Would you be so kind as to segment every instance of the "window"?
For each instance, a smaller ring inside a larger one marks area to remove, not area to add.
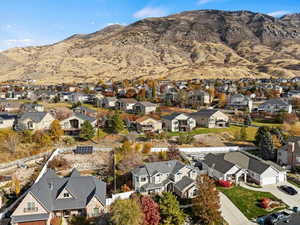
[[[99,209],[100,208],[96,207],[94,208],[93,209],[92,216],[95,217],[99,216]]]
[[[39,209],[35,206],[35,202],[28,202],[27,205],[27,207],[25,208],[24,209],[25,214],[27,212],[37,212],[38,210]]]
[[[28,129],[33,129],[33,123],[34,122],[30,121],[27,123]]]
[[[70,194],[68,193],[64,193],[63,196],[65,198],[69,198],[70,196]]]
[[[142,177],[141,180],[141,182],[146,182],[146,178],[144,177]]]

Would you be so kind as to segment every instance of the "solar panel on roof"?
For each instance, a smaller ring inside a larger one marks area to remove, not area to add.
[[[93,152],[93,146],[77,146],[75,150],[74,151],[75,154],[92,154]]]

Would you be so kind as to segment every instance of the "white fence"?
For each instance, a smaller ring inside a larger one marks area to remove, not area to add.
[[[107,198],[106,201],[106,206],[110,206],[115,200],[120,199],[129,199],[132,194],[136,192],[133,191],[128,192],[120,193],[112,195],[112,198]]]
[[[248,147],[230,146],[226,146],[224,147],[200,147],[182,148],[178,148],[181,152],[188,153],[222,153],[238,151],[246,151],[258,149],[255,147]],[[168,151],[168,148],[152,148],[151,151],[154,152],[159,152]]]

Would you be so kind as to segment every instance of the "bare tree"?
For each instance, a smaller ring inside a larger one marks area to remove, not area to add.
[[[14,132],[10,132],[9,134],[2,135],[1,148],[2,149],[5,151],[7,151],[13,154],[14,153],[17,151],[17,147],[20,142],[20,139],[18,134]]]

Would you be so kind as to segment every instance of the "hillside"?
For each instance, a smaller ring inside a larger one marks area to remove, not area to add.
[[[16,48],[0,52],[0,80],[27,79],[34,79],[41,83],[50,83],[95,81],[101,79],[118,79],[142,77],[178,79],[199,78],[219,78],[223,77],[235,79],[242,77],[259,77],[274,76],[287,77],[300,76],[300,14],[293,14],[277,19],[267,15],[245,11],[230,12],[213,10],[200,10],[180,13],[161,18],[150,18],[142,20],[128,26],[113,25],[91,34],[83,35],[75,35],[52,45],[36,47]]]

